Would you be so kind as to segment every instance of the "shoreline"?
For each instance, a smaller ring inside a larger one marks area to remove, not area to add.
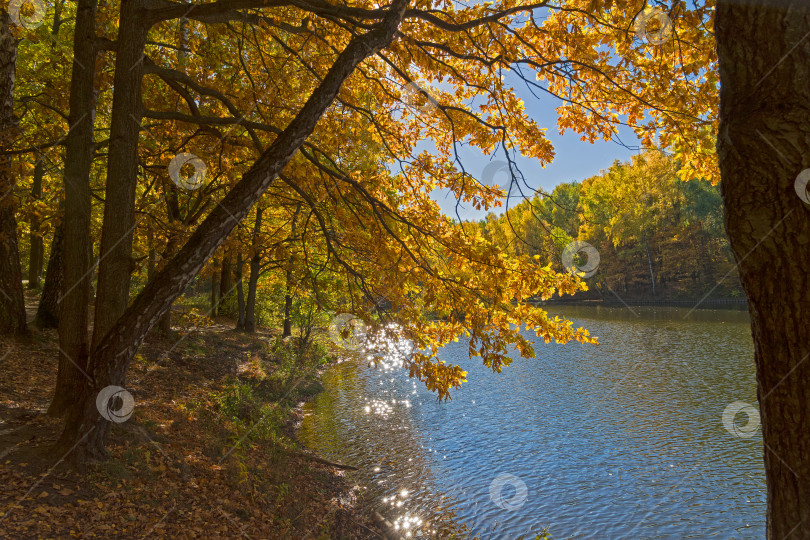
[[[297,360],[283,348],[272,348],[276,333],[261,327],[255,335],[234,332],[229,317],[217,317],[207,326],[184,327],[183,314],[174,310],[172,335],[150,334],[128,370],[126,386],[135,400],[134,413],[127,421],[113,425],[108,440],[109,460],[88,463],[86,474],[80,474],[63,462],[56,466],[47,452],[61,432],[62,420],[45,415],[55,383],[58,342],[54,330],[34,330],[29,342],[3,343],[3,350],[11,347],[3,361],[6,378],[0,386],[0,452],[5,466],[0,467],[0,513],[7,515],[1,528],[12,537],[48,537],[97,536],[173,538],[230,538],[246,535],[255,538],[339,537],[349,539],[380,538],[385,533],[372,512],[363,510],[361,490],[346,478],[344,470],[300,444],[286,429],[297,403],[309,400],[322,390],[321,376],[328,363],[312,370],[322,360]]]
[[[557,299],[528,301],[530,304],[538,306],[555,306],[560,305],[602,307],[650,306],[655,307],[678,307],[692,309],[722,309],[747,311],[748,303],[746,298],[699,298],[635,298],[609,299],[605,298],[587,299]]]

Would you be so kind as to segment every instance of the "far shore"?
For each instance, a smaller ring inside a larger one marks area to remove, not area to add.
[[[586,298],[579,299],[571,297],[567,298],[554,298],[544,301],[538,299],[530,303],[537,305],[567,305],[619,307],[628,306],[644,306],[679,307],[701,309],[718,309],[747,310],[748,306],[747,299],[743,297],[711,298]]]

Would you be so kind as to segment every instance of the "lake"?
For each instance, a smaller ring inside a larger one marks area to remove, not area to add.
[[[644,307],[624,308],[548,306],[549,313],[567,317],[600,338],[600,346],[537,342],[536,359],[518,358],[498,375],[466,356],[466,343],[454,343],[441,350],[440,359],[461,365],[468,373],[467,381],[445,404],[390,360],[375,365],[362,358],[348,356],[324,375],[325,391],[305,406],[299,438],[326,459],[361,467],[349,476],[364,488],[362,503],[386,516],[406,536],[417,538],[515,538],[548,528],[551,538],[764,538],[766,501],[761,435],[757,415],[735,414],[734,403],[757,405],[752,343],[747,312]]]

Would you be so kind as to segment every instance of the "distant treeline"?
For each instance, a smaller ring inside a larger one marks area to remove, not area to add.
[[[582,182],[561,183],[550,194],[538,195],[515,206],[500,215],[490,214],[478,223],[488,237],[517,256],[539,256],[540,262],[564,271],[561,256],[566,247],[575,240],[589,243],[598,251],[599,263],[595,273],[585,278],[591,290],[576,296],[583,299],[616,299],[616,295],[626,300],[702,297],[710,293],[711,298],[743,297],[732,253],[723,226],[722,202],[719,187],[700,179],[684,181],[677,177],[678,165],[674,159],[655,152],[647,152],[633,157],[629,163],[616,162],[607,170]],[[574,261],[580,268],[587,267],[586,254],[580,253]]]

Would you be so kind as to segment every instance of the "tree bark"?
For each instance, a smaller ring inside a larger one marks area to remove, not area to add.
[[[65,190],[64,211],[63,266],[63,286],[59,303],[59,349],[57,383],[53,398],[48,410],[48,415],[63,416],[70,405],[75,402],[87,377],[89,300],[92,274],[91,261],[92,247],[90,239],[91,205],[90,175],[94,151],[95,91],[94,87],[96,48],[95,24],[97,5],[96,0],[79,0],[77,8],[69,105],[69,124],[71,128],[66,138],[64,182]]]
[[[286,292],[285,297],[284,314],[282,336],[284,338],[292,335],[292,323],[291,319],[292,303],[292,297],[290,293],[290,286],[292,279],[292,274],[291,270],[288,270],[285,275],[285,288]]]
[[[11,169],[12,161],[11,156],[0,156],[0,334],[22,335],[27,333],[26,317],[15,213],[17,207],[14,189],[17,182]],[[10,146],[14,138],[14,133],[17,128],[17,120],[13,111],[13,104],[17,51],[17,41],[13,34],[10,17],[4,7],[0,11],[0,147]]]
[[[132,243],[135,224],[135,196],[137,181],[137,159],[142,106],[143,56],[148,28],[148,24],[143,20],[144,0],[122,0],[117,44],[106,185],[92,347],[97,346],[105,334],[113,327],[128,305],[131,276],[134,266],[132,255]]]
[[[245,313],[245,331],[253,333],[256,329],[256,319],[255,310],[257,286],[260,270],[260,264],[261,260],[259,250],[259,241],[261,229],[262,219],[264,208],[258,207],[254,224],[254,228],[252,242],[252,255],[249,264],[249,275],[248,290]]]
[[[227,296],[231,293],[233,288],[232,271],[232,261],[230,251],[224,255],[222,262],[219,290],[220,290],[221,301],[224,301]]]
[[[738,265],[742,285],[749,299],[767,482],[767,537],[775,540],[810,538],[810,325],[806,324],[810,307],[810,281],[807,270],[810,259],[810,206],[796,195],[796,179],[801,171],[810,167],[810,53],[810,4],[805,0],[720,0],[717,6],[715,26],[721,79],[720,122],[717,145],[725,210],[725,224]]]
[[[153,229],[150,222],[146,228],[146,232],[148,248],[147,259],[147,280],[151,279],[155,275],[156,265],[156,260],[157,256]]]
[[[29,246],[28,289],[39,289],[44,255],[44,244],[43,239],[40,233],[41,221],[37,213],[33,211],[30,223]],[[42,158],[38,158],[34,169],[31,195],[33,200],[39,200],[42,196],[42,182],[44,174],[44,163]]]
[[[63,236],[64,226],[61,222],[55,229],[51,243],[49,259],[46,271],[44,284],[34,321],[35,326],[40,329],[49,328],[57,328],[59,320],[59,299],[64,284],[63,263]]]
[[[146,228],[146,232],[148,245],[147,266],[147,280],[151,280],[155,276],[157,265],[157,255],[153,229],[150,222]],[[167,335],[171,333],[171,307],[161,317],[157,326],[158,330],[161,334]],[[167,253],[172,249],[172,243],[170,239],[167,245]]]
[[[381,22],[366,33],[353,37],[297,115],[197,228],[183,247],[141,292],[94,348],[89,365],[93,383],[85,385],[81,398],[81,405],[71,408],[63,433],[56,446],[57,450],[73,450],[71,460],[82,463],[90,459],[106,457],[105,445],[109,424],[97,411],[95,399],[99,391],[111,384],[124,386],[126,369],[148,332],[172,303],[186,288],[238,223],[246,217],[249,211],[313,131],[318,121],[336,97],[344,81],[364,59],[391,43],[404,15],[409,0],[395,0]]]
[[[293,269],[295,262],[295,257],[291,249],[287,264],[287,269],[285,273],[285,299],[282,337],[285,338],[292,335],[292,323],[291,319],[292,303],[292,295]],[[297,223],[297,219],[301,209],[301,204],[299,203],[294,214],[292,220],[289,240],[294,241]]]
[[[218,308],[220,300],[220,293],[219,289],[220,283],[220,277],[217,268],[218,265],[215,261],[211,272],[210,282],[211,290],[210,298],[211,304],[210,314],[213,318],[218,315]]]
[[[243,288],[243,262],[241,252],[237,252],[236,280],[237,298],[237,319],[236,330],[245,330],[245,300]]]

